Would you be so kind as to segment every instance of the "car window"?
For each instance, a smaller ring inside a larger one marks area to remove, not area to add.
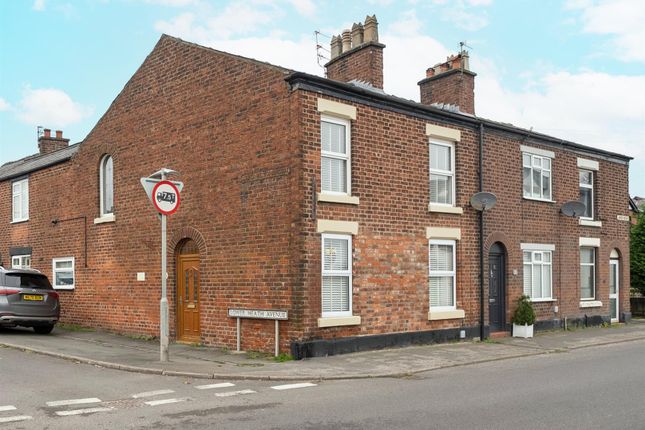
[[[52,289],[51,285],[48,279],[45,275],[32,274],[16,273],[5,273],[5,282],[7,287],[22,288],[47,289]]]

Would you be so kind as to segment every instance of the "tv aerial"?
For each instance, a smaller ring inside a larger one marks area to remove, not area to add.
[[[586,205],[579,201],[570,201],[563,204],[561,208],[561,212],[565,215],[571,217],[578,217],[584,214],[586,209]]]
[[[497,200],[496,196],[492,193],[486,192],[478,192],[471,197],[470,202],[471,206],[478,211],[484,211],[490,209],[495,206]]]

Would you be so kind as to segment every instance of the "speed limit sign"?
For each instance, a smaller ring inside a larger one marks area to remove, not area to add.
[[[176,212],[180,204],[180,196],[179,189],[172,182],[164,180],[157,183],[153,188],[151,198],[154,206],[161,214],[170,215]]]

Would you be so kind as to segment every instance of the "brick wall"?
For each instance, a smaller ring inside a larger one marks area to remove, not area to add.
[[[348,82],[354,79],[367,82],[378,88],[383,88],[383,50],[385,45],[375,42],[370,42],[346,52],[335,58],[325,65],[328,78],[344,82]]]
[[[438,103],[449,104],[459,106],[461,112],[475,114],[475,100],[474,96],[475,74],[467,70],[460,70],[451,70],[423,80],[419,82],[420,90],[420,103],[428,105]]]

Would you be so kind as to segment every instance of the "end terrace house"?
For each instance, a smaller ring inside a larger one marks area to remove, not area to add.
[[[628,157],[479,117],[475,114],[475,77],[465,50],[419,73],[420,103],[383,92],[383,62],[386,46],[379,40],[376,16],[331,39],[331,58],[322,78],[208,48],[164,35],[83,142],[70,146],[60,134],[44,133],[39,154],[0,167],[0,257],[2,264],[35,268],[47,274],[61,291],[63,321],[123,332],[157,335],[159,326],[160,270],[159,220],[138,180],[164,167],[175,169],[184,185],[180,209],[168,220],[169,289],[171,335],[175,340],[236,348],[236,319],[228,317],[228,309],[260,309],[288,311],[288,320],[280,322],[280,351],[303,357],[421,342],[480,337],[508,330],[517,297],[529,294],[538,314],[537,329],[629,320]],[[241,324],[241,349],[273,351],[274,323],[270,320],[244,319]],[[483,231],[470,197],[481,191],[495,193],[498,204],[483,213]],[[572,217],[562,214],[562,205],[571,201],[585,202],[585,213]]]

